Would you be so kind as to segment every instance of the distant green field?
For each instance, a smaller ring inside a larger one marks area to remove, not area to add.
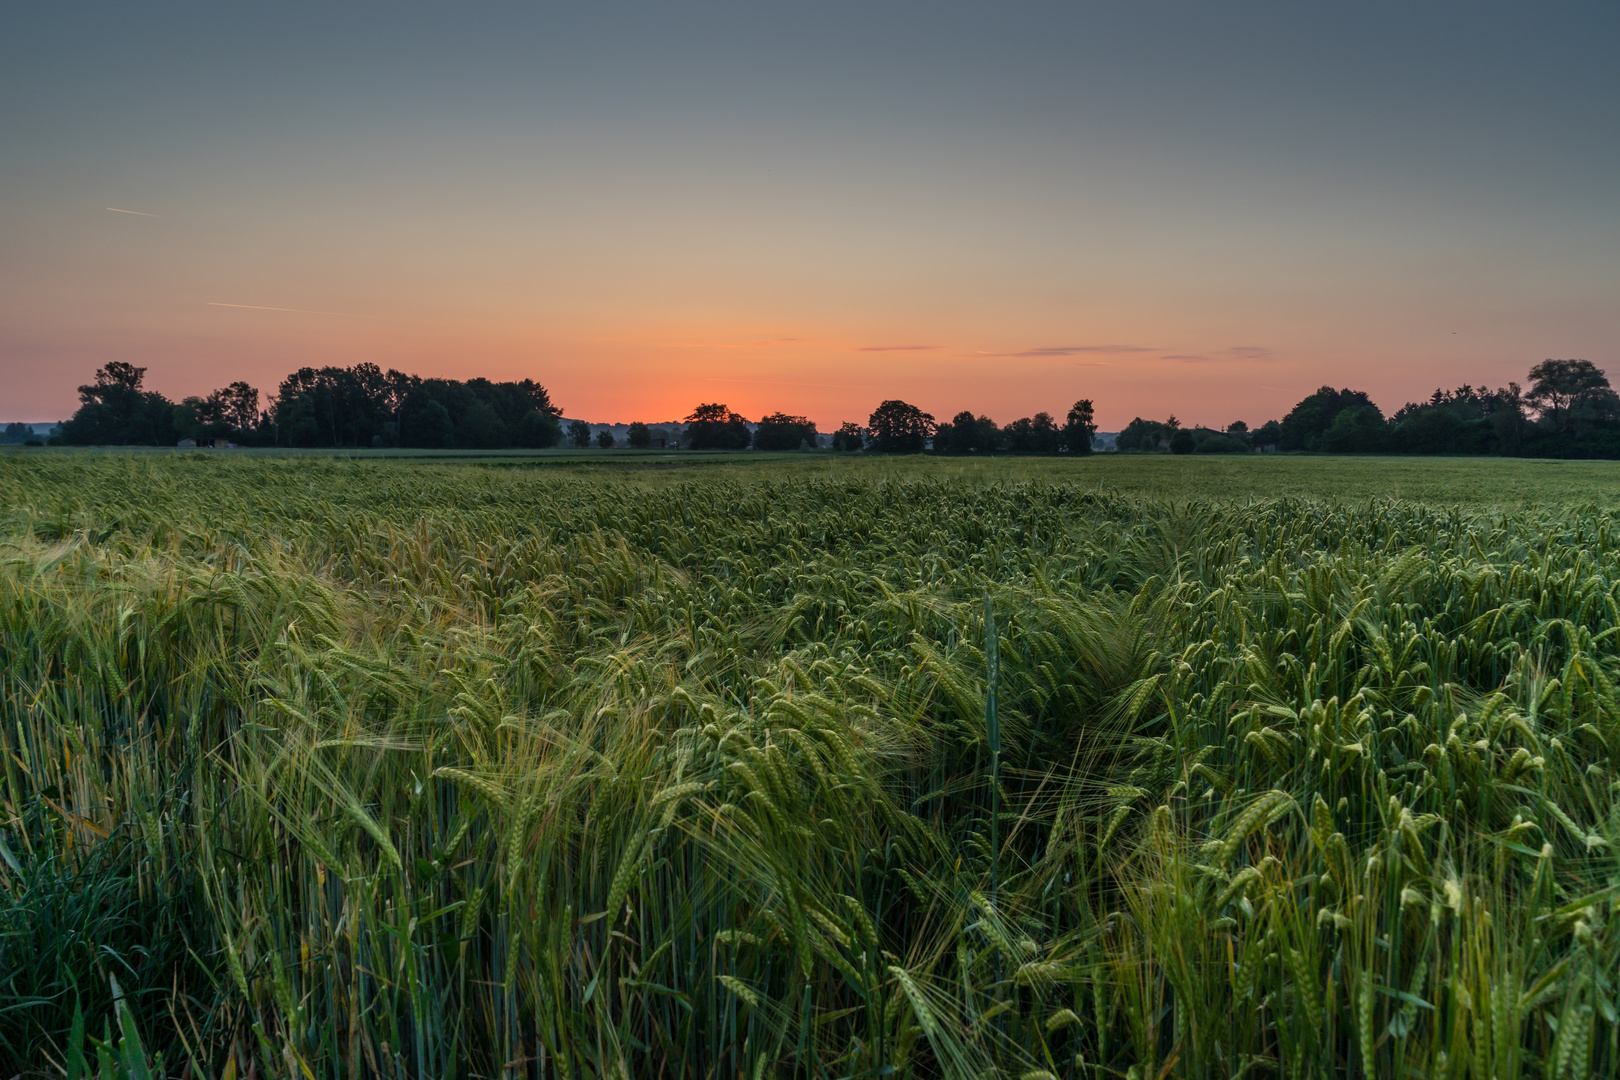
[[[1107,456],[1070,460],[600,452],[450,459],[50,450],[0,455],[0,1064],[69,1063],[117,1020],[130,1062],[162,1053],[166,1076],[681,1077],[1585,1077],[1620,1073],[1620,464],[1473,459]]]
[[[1375,498],[1509,507],[1588,502],[1604,506],[1620,498],[1620,462],[1464,457],[1269,455],[1221,456],[1098,454],[1079,459],[1000,456],[985,458],[845,455],[827,452],[791,453],[603,450],[491,451],[371,450],[246,450],[218,451],[93,448],[0,449],[0,460],[112,457],[116,459],[185,461],[204,469],[244,461],[343,461],[449,468],[557,469],[585,474],[680,480],[691,469],[721,467],[721,475],[740,480],[798,477],[945,479],[979,482],[1031,481],[1083,485],[1096,490],[1174,500],[1296,497],[1359,500]]]

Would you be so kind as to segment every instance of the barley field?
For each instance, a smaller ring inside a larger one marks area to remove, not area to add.
[[[871,460],[818,456],[507,458],[468,462],[38,452],[0,455],[0,1058],[7,1076],[828,1078],[1593,1077],[1620,1073],[1620,474],[1607,463],[1301,459]]]

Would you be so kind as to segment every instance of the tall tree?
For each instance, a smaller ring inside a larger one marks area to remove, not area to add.
[[[1076,402],[1068,412],[1065,424],[1062,430],[1062,440],[1069,453],[1076,454],[1090,454],[1097,427],[1095,420],[1093,402],[1089,399],[1081,399]]]
[[[933,416],[912,405],[896,398],[881,403],[870,416],[868,425],[874,450],[883,453],[919,453],[925,448],[926,440],[934,433],[936,426]]]
[[[574,447],[583,449],[589,447],[591,436],[591,432],[588,424],[580,420],[572,420],[567,427],[567,433],[569,440]]]
[[[113,360],[95,372],[95,382],[78,387],[81,406],[63,427],[62,441],[72,445],[172,445],[176,440],[173,403],[160,394],[141,389],[147,368]]]
[[[752,435],[743,416],[732,411],[727,405],[718,403],[705,403],[698,406],[686,419],[685,437],[691,449],[747,449],[752,439]]]
[[[1615,396],[1604,372],[1589,361],[1582,359],[1547,359],[1531,368],[1529,375],[1531,386],[1524,398],[1557,433],[1573,432],[1580,420],[1607,419],[1603,414],[1613,412],[1612,400]]]
[[[1365,392],[1346,389],[1336,391],[1330,386],[1322,386],[1316,392],[1297,403],[1281,423],[1280,450],[1319,450],[1321,437],[1329,428],[1338,414],[1346,409],[1376,407]]]
[[[647,424],[638,421],[630,424],[627,430],[627,442],[630,447],[638,449],[645,449],[651,446],[652,438],[651,431]]]

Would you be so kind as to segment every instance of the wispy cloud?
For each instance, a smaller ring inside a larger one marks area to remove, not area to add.
[[[290,308],[216,302],[208,302],[208,306],[266,311],[314,314],[334,316],[368,318],[376,318],[377,316],[359,313],[349,313],[330,311],[306,309],[294,309]]]
[[[1160,359],[1194,363],[1210,363],[1236,361],[1269,361],[1275,357],[1270,349],[1258,346],[1239,346],[1226,349],[1210,354],[1161,354]]]
[[[104,209],[109,211],[140,216],[149,216],[156,217],[161,215],[153,213],[110,207],[104,207]]]
[[[862,352],[901,352],[937,350],[941,346],[931,345],[879,345],[877,346],[865,346],[857,347],[855,351]]]
[[[1090,354],[1122,354],[1151,352],[1156,350],[1150,347],[1130,345],[1071,345],[1037,347],[1021,351],[1006,353],[979,352],[979,355],[1015,358],[1052,358]]]

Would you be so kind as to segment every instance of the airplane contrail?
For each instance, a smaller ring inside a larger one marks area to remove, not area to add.
[[[208,306],[216,306],[230,308],[283,312],[317,314],[348,317],[373,318],[377,316],[360,313],[347,313],[317,310],[238,304],[218,302],[208,302]]]
[[[152,213],[118,208],[108,207],[104,207],[105,210],[121,213],[143,216],[162,216]]]

